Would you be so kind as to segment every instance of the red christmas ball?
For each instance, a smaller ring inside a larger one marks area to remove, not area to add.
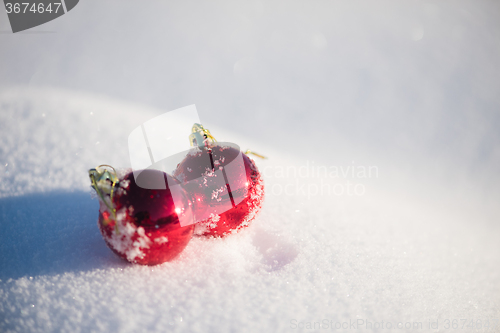
[[[264,195],[264,185],[262,177],[255,164],[249,157],[244,154],[234,144],[218,142],[210,144],[201,148],[193,148],[190,152],[177,167],[173,174],[180,182],[193,202],[194,214],[196,223],[195,234],[199,235],[220,237],[237,232],[250,224],[259,212],[262,206]]]
[[[136,173],[136,178],[132,172],[121,179],[112,187],[113,192],[108,188],[109,195],[100,196],[100,209],[98,223],[99,228],[107,245],[119,256],[131,262],[146,265],[156,265],[174,259],[186,246],[192,237],[194,228],[191,202],[177,180],[163,172],[156,170],[143,170]],[[163,182],[164,186],[157,186],[158,181]],[[103,194],[107,189],[101,189]],[[151,189],[156,187],[161,189]]]

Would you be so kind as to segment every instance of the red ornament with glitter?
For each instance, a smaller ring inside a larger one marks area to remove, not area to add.
[[[180,182],[193,202],[194,215],[196,223],[195,234],[200,235],[221,237],[237,232],[246,227],[253,221],[261,209],[264,198],[264,185],[262,177],[253,160],[240,151],[239,147],[232,143],[216,142],[210,132],[198,124],[194,124],[190,140],[194,147],[177,167],[173,174]]]
[[[148,265],[156,265],[173,259],[181,253],[192,237],[194,228],[191,203],[183,189],[179,186],[177,181],[165,173],[155,170],[144,170],[133,173],[131,172],[119,179],[114,170],[99,167],[89,171],[92,186],[98,195],[100,204],[98,226],[107,245],[119,256],[133,263]]]

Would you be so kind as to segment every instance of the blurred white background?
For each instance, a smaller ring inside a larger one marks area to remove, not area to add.
[[[21,33],[11,34],[5,11],[0,12],[0,61],[0,86],[4,89],[15,85],[48,86],[88,92],[155,107],[166,111],[195,103],[206,126],[213,124],[277,147],[285,153],[327,163],[346,164],[353,160],[362,164],[379,164],[385,178],[402,171],[420,182],[434,183],[438,180],[455,191],[470,187],[495,193],[500,183],[500,96],[500,3],[493,1],[275,1],[220,1],[216,2],[178,1],[81,1],[75,10],[54,21]]]

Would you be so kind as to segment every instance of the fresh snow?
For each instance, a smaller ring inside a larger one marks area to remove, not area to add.
[[[341,322],[360,319],[374,321],[415,322],[452,318],[496,319],[499,313],[499,226],[481,209],[473,217],[461,206],[437,207],[406,191],[390,193],[368,184],[364,195],[313,195],[299,188],[315,183],[316,179],[299,179],[298,193],[279,194],[279,189],[295,183],[293,176],[279,178],[277,170],[305,167],[302,161],[282,157],[279,150],[254,145],[269,156],[269,160],[257,160],[257,165],[267,173],[265,206],[257,220],[247,229],[223,239],[194,238],[177,260],[154,267],[131,265],[115,256],[106,246],[97,228],[98,201],[91,194],[86,170],[101,162],[127,168],[126,131],[149,110],[126,108],[120,103],[58,90],[16,89],[0,95],[2,126],[12,134],[2,136],[2,148],[8,152],[9,168],[1,174],[2,196],[0,200],[1,234],[0,307],[2,331],[183,331],[196,332],[293,330],[293,320],[306,322],[326,319]],[[96,128],[96,120],[105,109],[109,117],[120,115],[123,125]],[[229,138],[232,134],[213,127],[212,132]],[[345,179],[327,178],[327,184],[342,184]],[[98,138],[104,144],[94,145]]]

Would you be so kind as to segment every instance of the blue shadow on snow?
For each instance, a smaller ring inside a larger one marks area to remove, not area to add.
[[[0,199],[0,280],[15,279],[24,276],[53,275],[68,272],[78,272],[113,266],[121,266],[126,264],[111,252],[104,243],[97,226],[98,210],[98,201],[91,198],[89,192],[51,192],[47,193]]]

